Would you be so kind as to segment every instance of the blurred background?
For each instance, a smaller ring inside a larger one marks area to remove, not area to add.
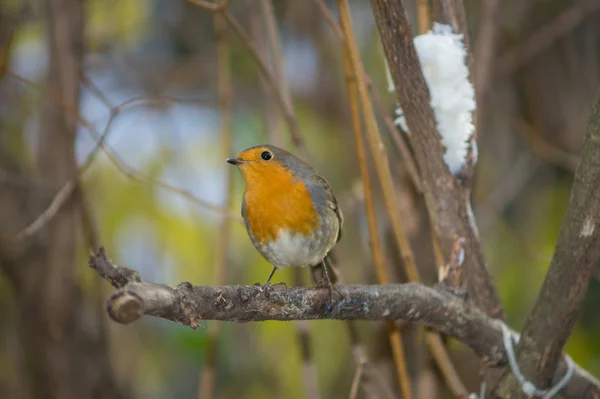
[[[0,0],[0,398],[205,398],[200,382],[214,366],[214,398],[257,398],[348,397],[356,367],[345,323],[335,321],[236,323],[205,322],[198,330],[148,316],[126,327],[109,321],[103,305],[113,289],[87,266],[88,250],[103,245],[113,262],[138,270],[146,280],[168,284],[251,284],[265,281],[271,267],[255,250],[238,218],[244,186],[238,171],[224,160],[253,145],[270,142],[302,155],[291,138],[277,102],[246,44],[207,10],[182,0],[46,0],[40,1]],[[494,13],[486,12],[489,1],[465,1],[472,47],[493,53],[486,67],[486,86],[479,98],[479,158],[472,199],[483,245],[511,325],[519,330],[531,308],[549,263],[565,211],[582,138],[594,95],[600,84],[600,3],[595,0],[500,0]],[[376,283],[369,247],[362,191],[350,120],[339,38],[316,1],[275,0],[272,4],[276,30],[269,33],[269,0],[233,0],[228,8],[272,73],[280,75],[289,88],[300,133],[312,164],[330,181],[346,217],[344,236],[336,248],[339,266],[346,283]],[[369,1],[350,1],[354,26],[364,65],[380,98],[378,113],[401,205],[399,209],[409,233],[424,281],[434,284],[437,274],[423,202],[413,185],[385,119],[394,118],[395,96],[387,91],[383,54]],[[600,376],[600,267],[594,278],[577,325],[565,350],[594,376]],[[408,363],[417,398],[451,398],[423,344],[423,330],[404,325]],[[384,324],[360,322],[358,332],[378,376],[399,396]],[[396,281],[405,281],[378,184],[374,186],[380,231],[386,238],[386,261]],[[457,369],[470,390],[478,391],[480,362],[465,346],[447,341]],[[308,328],[314,369],[304,369],[297,329]],[[274,280],[310,284],[308,270],[279,270]],[[485,26],[496,32],[490,46],[476,46]],[[416,3],[404,0],[414,26],[417,22]],[[280,57],[269,42],[275,31],[281,43]],[[312,371],[316,387],[306,387],[306,375]],[[337,19],[336,2],[323,2]],[[369,397],[387,397],[375,389]]]

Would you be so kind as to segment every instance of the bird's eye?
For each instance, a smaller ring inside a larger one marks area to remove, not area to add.
[[[272,155],[269,151],[265,151],[261,153],[261,158],[266,161],[272,159]]]

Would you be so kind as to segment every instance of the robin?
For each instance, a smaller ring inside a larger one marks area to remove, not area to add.
[[[332,281],[327,270],[331,268],[328,253],[341,238],[343,220],[343,216],[329,182],[309,165],[285,150],[269,145],[258,145],[244,150],[234,158],[227,158],[227,162],[239,167],[245,183],[245,190],[242,203],[242,215],[249,236],[257,251],[274,266],[264,286],[268,286],[277,268],[310,266],[314,276],[315,268],[323,267],[323,278],[318,285],[325,283],[333,293]]]

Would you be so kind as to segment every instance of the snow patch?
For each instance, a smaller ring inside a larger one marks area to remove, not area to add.
[[[462,34],[454,34],[451,26],[438,23],[434,23],[431,31],[415,37],[414,43],[430,93],[432,106],[435,116],[438,130],[442,137],[442,142],[446,149],[444,160],[452,174],[458,174],[465,165],[468,149],[474,130],[472,114],[476,107],[474,88],[469,79],[469,71],[465,61],[467,53],[463,41]],[[402,109],[398,107],[396,111],[397,117],[394,122],[408,133],[408,127]],[[388,82],[389,89],[394,87]]]

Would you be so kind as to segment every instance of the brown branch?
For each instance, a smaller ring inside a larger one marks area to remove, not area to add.
[[[403,260],[403,265],[410,282],[420,282],[414,255],[401,220],[397,211],[397,202],[386,153],[380,137],[374,112],[368,93],[368,78],[360,60],[353,33],[349,10],[347,2],[339,1],[340,13],[340,24],[345,34],[344,59],[344,65],[349,85],[349,95],[351,102],[356,102],[356,90],[361,104],[365,121],[367,142],[368,142],[383,191],[386,208],[391,219],[395,239]],[[435,360],[440,367],[449,386],[457,397],[466,397],[468,393],[450,362],[441,340],[431,336],[427,341],[428,346]],[[368,213],[370,208],[368,199],[370,191],[362,138],[357,136],[356,140],[365,194],[365,201]],[[371,243],[371,247],[374,253],[380,248],[377,237],[377,229],[374,214],[369,218],[374,220],[369,226]],[[387,273],[378,272],[378,279],[381,284],[389,284]],[[360,133],[360,128],[355,128],[355,135]],[[376,266],[379,263],[374,255]],[[412,157],[406,159],[409,164]],[[378,269],[384,269],[382,264]],[[358,108],[356,103],[353,108]],[[402,393],[405,398],[406,393]]]
[[[259,52],[248,34],[231,14],[226,12],[222,12],[223,16],[231,29],[237,37],[247,49],[264,77],[266,82],[271,86],[289,129],[292,140],[296,146],[306,154],[303,138],[300,133],[297,118],[292,103],[287,101],[287,97],[284,93],[283,88],[278,85],[276,77],[271,73],[266,63],[261,57]]]
[[[342,49],[344,70],[346,77],[353,132],[357,151],[357,156],[363,188],[369,235],[369,242],[377,279],[380,284],[390,284],[389,274],[386,268],[375,212],[373,197],[373,192],[369,175],[360,117],[359,98],[357,91],[357,79],[354,73],[348,49],[345,45]],[[411,398],[410,381],[407,370],[401,332],[396,324],[388,321],[388,334],[393,353],[393,357],[402,393],[406,397]]]
[[[595,0],[587,0],[589,1],[575,3],[537,31],[521,45],[501,55],[495,62],[495,69],[500,74],[508,74],[512,73],[528,63],[542,52],[546,50],[557,40],[569,33],[580,24],[582,20],[600,10],[600,3]]]
[[[373,84],[372,80],[363,65],[363,71],[368,89],[371,93],[374,102],[393,140],[401,155],[401,158],[405,166],[411,181],[417,191],[421,194],[420,179],[414,158],[409,149],[405,139],[401,135],[390,114],[387,110],[382,97],[377,87]],[[314,0],[329,25],[334,32],[336,36],[344,45],[345,37],[340,25],[335,19],[325,3],[321,0]]]
[[[229,41],[226,32],[225,22],[220,14],[216,13],[213,18],[215,31],[218,37],[217,42],[217,88],[219,101],[221,150],[222,160],[232,155],[232,83]],[[220,323],[213,323],[209,327],[208,341],[205,366],[201,372],[197,398],[211,399],[215,397],[215,386],[221,325]],[[231,220],[223,213],[220,222],[218,242],[217,263],[213,274],[215,284],[220,285],[224,284],[227,276],[227,267],[229,263]],[[233,168],[226,168],[224,179],[224,200],[223,209],[228,210],[232,208],[234,187]]]
[[[443,160],[444,149],[431,107],[429,93],[412,40],[405,10],[401,1],[371,0],[376,20],[382,38],[386,55],[395,84],[397,98],[406,116],[411,133],[409,137],[422,178],[422,186],[431,222],[446,260],[450,257],[456,238],[465,237],[465,258],[463,278],[466,279],[468,292],[477,305],[493,316],[504,318],[504,312],[495,287],[491,278],[481,246],[478,232],[474,223],[470,200],[470,178],[472,174],[465,170],[460,179],[451,173]],[[466,169],[471,169],[474,165],[467,165]]]
[[[323,16],[328,24],[330,26],[334,33],[340,40],[344,41],[344,35],[339,24],[338,23],[335,17],[323,0],[314,0]]]
[[[369,96],[367,82],[355,38],[349,5],[346,0],[337,0],[340,16],[340,25],[344,34],[343,50],[344,56],[344,68],[348,81],[349,95],[354,103],[352,107],[355,114],[360,104],[365,124],[365,134],[382,188],[387,211],[390,216],[395,237],[403,256],[410,248],[397,211],[397,202],[386,153],[379,132],[372,103]],[[378,282],[382,284],[389,284],[390,280],[381,248],[374,209],[371,198],[372,192],[369,182],[364,147],[363,138],[357,136],[356,141],[361,167],[361,177],[363,181],[368,215],[371,246]],[[403,398],[412,398],[412,392],[406,366],[406,362],[400,329],[393,323],[388,323],[388,332],[394,360]],[[411,280],[418,279],[418,272],[412,258],[405,257],[404,266]],[[361,130],[355,127],[355,136]]]
[[[429,0],[417,0],[418,30],[419,34],[425,34],[431,27],[431,13],[430,9]]]
[[[550,385],[561,355],[562,349],[578,317],[589,283],[595,263],[600,254],[600,90],[598,90],[595,102],[584,139],[580,164],[576,171],[568,209],[560,232],[551,263],[535,305],[524,326],[517,353],[517,357],[521,371],[525,377],[540,389],[545,389]],[[523,398],[520,385],[511,373],[507,373],[498,390],[500,397]]]
[[[171,286],[148,282],[140,279],[138,274],[130,270],[114,265],[101,248],[90,256],[89,265],[119,289],[107,301],[107,313],[113,320],[122,324],[128,324],[146,315],[162,318],[196,328],[205,320],[220,320],[240,323],[271,320],[283,321],[328,319],[345,320],[404,320],[426,326],[456,339],[473,349],[480,357],[488,359],[491,364],[501,365],[506,363],[506,355],[503,349],[501,321],[492,319],[469,302],[455,296],[446,290],[427,287],[417,283],[378,285],[338,285],[342,299],[331,304],[328,288],[302,287],[272,287],[266,290],[261,286],[193,286],[188,283]],[[575,375],[563,393],[568,398],[593,398],[600,394],[600,383],[577,366]],[[567,366],[562,360],[556,373],[556,379],[561,378]]]
[[[478,37],[474,47],[474,58],[478,61],[474,67],[474,73],[473,77],[475,85],[477,109],[475,124],[478,137],[481,137],[482,130],[478,128],[483,125],[487,101],[487,94],[492,84],[493,70],[497,44],[497,38],[499,30],[499,21],[498,14],[501,2],[500,0],[483,0],[481,4],[479,31]]]
[[[265,124],[268,141],[272,144],[283,147],[284,143],[284,129],[280,128],[281,113],[270,85],[266,81],[265,77],[259,72],[257,76],[259,80],[261,91],[263,95],[262,108],[264,124]],[[251,36],[254,43],[259,54],[262,59],[269,60],[269,51],[266,34],[264,18],[259,7],[252,7],[252,13],[249,17],[250,29]],[[269,65],[271,72],[272,70],[271,65]]]
[[[389,134],[391,135],[395,145],[399,152],[411,182],[418,193],[421,194],[422,190],[419,174],[414,157],[411,152],[406,141],[405,135],[402,135],[399,129],[395,124],[389,112],[387,112],[383,99],[379,91],[365,71],[365,75],[367,79],[367,83],[376,107],[387,128]]]
[[[539,157],[542,160],[562,167],[573,172],[575,171],[580,161],[580,157],[559,148],[550,143],[528,122],[522,118],[517,118],[515,124],[523,133],[530,143],[530,147],[535,156]]]
[[[85,82],[104,104],[110,108],[108,120],[101,134],[90,122],[81,117],[77,109],[71,104],[65,103],[56,90],[43,86],[8,69],[8,74],[20,81],[39,90],[52,99],[61,106],[67,115],[72,118],[86,129],[94,139],[96,143],[82,164],[68,181],[61,186],[47,208],[41,213],[27,226],[20,231],[12,240],[17,241],[25,239],[32,236],[48,223],[71,197],[75,191],[81,177],[91,165],[100,150],[102,150],[119,171],[131,179],[143,183],[151,184],[179,194],[200,205],[218,213],[225,212],[222,208],[196,197],[188,191],[183,190],[158,180],[144,177],[127,165],[111,152],[105,142],[115,121],[125,110],[144,103],[167,104],[178,102],[198,102],[198,100],[174,97],[170,96],[133,97],[112,108],[106,98],[93,84],[89,79],[84,78]],[[238,214],[226,213],[231,218],[241,220]]]
[[[367,364],[360,362],[355,372],[351,386],[350,394],[349,395],[349,399],[356,399],[358,394],[359,386],[362,377],[364,373],[365,365]]]

